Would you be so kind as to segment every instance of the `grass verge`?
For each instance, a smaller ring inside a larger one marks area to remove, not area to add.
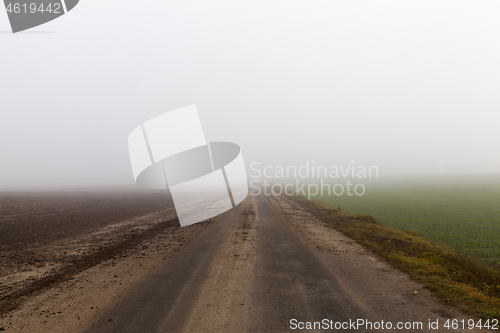
[[[372,250],[397,268],[409,274],[410,278],[421,283],[437,297],[449,304],[457,307],[465,313],[485,319],[500,319],[500,271],[483,263],[456,252],[450,247],[432,242],[423,238],[415,231],[403,231],[380,225],[373,216],[369,215],[347,213],[338,208],[331,207],[319,202],[296,196],[288,197],[317,218]]]

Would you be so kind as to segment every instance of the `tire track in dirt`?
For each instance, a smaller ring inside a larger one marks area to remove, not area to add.
[[[254,281],[254,268],[256,255],[257,233],[257,224],[258,216],[254,198],[250,197],[243,203],[244,209],[237,217],[235,222],[229,228],[227,238],[222,245],[219,252],[213,260],[212,266],[208,274],[208,278],[200,292],[199,297],[190,315],[183,332],[214,332],[223,329],[228,332],[244,332],[247,328],[248,313],[251,303],[251,291]]]
[[[155,224],[151,227],[136,233],[125,234],[119,241],[107,246],[100,247],[96,250],[82,256],[79,256],[69,261],[59,268],[46,275],[25,284],[18,289],[12,292],[0,297],[0,316],[17,308],[26,298],[50,288],[57,284],[70,279],[75,275],[99,264],[102,262],[112,258],[121,253],[136,246],[140,243],[155,236],[159,233],[167,229],[178,225],[179,223],[177,218]]]
[[[234,209],[213,219],[210,227],[191,242],[183,247],[157,271],[149,276],[126,297],[101,315],[99,319],[85,332],[115,332],[119,333],[136,332],[186,332],[189,325],[197,331],[205,331],[205,324],[196,326],[202,313],[201,306],[214,301],[213,296],[217,291],[210,287],[215,278],[215,288],[224,288],[218,283],[230,279],[216,263],[225,264],[228,256],[234,258],[234,245],[230,240],[236,241],[234,237],[240,226],[242,230],[245,225],[242,221],[251,221],[246,217],[251,217],[251,212],[245,213],[250,201],[246,200]],[[233,292],[230,288],[225,288],[232,300]],[[219,308],[223,303],[216,303],[214,309]],[[242,238],[249,235],[242,231]],[[218,321],[212,325],[217,325],[222,322]],[[194,321],[190,322],[191,317]],[[214,314],[215,318],[219,316]]]

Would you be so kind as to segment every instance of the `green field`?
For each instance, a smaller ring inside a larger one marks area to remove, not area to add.
[[[373,215],[381,224],[391,227],[404,230],[416,230],[421,235],[429,240],[451,246],[460,252],[473,256],[493,265],[500,266],[500,176],[441,177],[376,179],[365,183],[367,192],[362,196],[351,196],[319,195],[311,198],[333,206],[340,206],[344,211]],[[358,180],[354,182],[363,182]]]

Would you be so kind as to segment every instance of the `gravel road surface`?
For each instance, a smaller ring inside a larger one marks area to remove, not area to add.
[[[402,273],[392,268],[352,240],[327,227],[303,209],[284,197],[250,196],[236,208],[212,221],[211,225],[185,245],[161,267],[105,311],[84,332],[284,332],[310,324],[313,328],[306,331],[335,331],[335,325],[345,327],[336,331],[345,331],[348,322],[348,330],[364,332],[402,331],[446,331],[443,326],[447,319],[469,319],[461,313],[439,302],[418,284],[411,281]],[[440,324],[439,330],[428,330],[429,320]],[[315,326],[314,322],[328,323],[328,328]],[[361,323],[353,330],[352,321]],[[366,321],[372,322],[373,327],[367,326]],[[386,329],[389,322],[393,329]],[[399,331],[396,325],[403,325]]]

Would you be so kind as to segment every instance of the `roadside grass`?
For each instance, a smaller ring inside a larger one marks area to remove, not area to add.
[[[354,239],[359,243],[369,248],[397,268],[409,274],[410,278],[421,283],[435,295],[448,304],[458,307],[465,313],[477,316],[483,319],[500,319],[500,271],[484,263],[461,254],[450,246],[438,244],[421,237],[416,230],[404,231],[379,224],[373,216],[369,215],[345,212],[338,208],[328,206],[321,202],[298,196],[288,197],[322,221]]]
[[[372,215],[383,225],[403,230],[417,230],[420,235],[432,241],[450,246],[459,252],[481,260],[500,269],[500,174],[491,176],[458,176],[380,179],[364,182],[366,186],[366,192],[363,196],[333,195],[317,195],[312,198],[321,201],[331,206],[341,206],[344,211],[360,213]]]

